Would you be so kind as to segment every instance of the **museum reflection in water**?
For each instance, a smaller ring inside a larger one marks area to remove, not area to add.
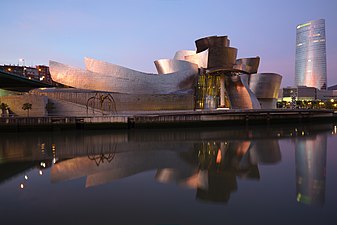
[[[155,178],[160,183],[177,183],[196,189],[196,198],[203,201],[218,202],[225,203],[229,201],[231,193],[238,190],[237,178],[260,180],[260,175],[258,165],[263,164],[271,165],[281,161],[281,153],[279,142],[280,138],[291,138],[295,144],[296,176],[297,201],[301,203],[320,206],[324,205],[325,187],[325,177],[327,142],[327,134],[333,129],[329,126],[316,130],[310,127],[294,128],[279,128],[268,130],[251,129],[237,130],[184,130],[170,131],[166,130],[141,132],[133,131],[123,131],[112,133],[89,132],[72,134],[34,135],[24,137],[19,135],[15,136],[2,136],[0,154],[0,186],[12,177],[25,176],[19,185],[23,190],[30,179],[25,173],[35,167],[41,176],[44,169],[50,169],[50,178],[52,183],[56,183],[79,178],[86,177],[85,187],[91,187],[107,183],[146,171],[156,171]]]

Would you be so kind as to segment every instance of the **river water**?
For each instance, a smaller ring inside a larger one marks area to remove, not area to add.
[[[229,127],[209,128],[171,129],[147,129],[84,131],[1,133],[0,138],[0,210],[1,224],[156,224],[160,225],[201,224],[326,224],[337,224],[337,127],[333,124],[308,125],[297,124],[285,126]]]

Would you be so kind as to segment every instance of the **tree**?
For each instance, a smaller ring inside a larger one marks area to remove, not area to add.
[[[0,115],[4,116],[6,113],[7,108],[8,110],[8,105],[5,103],[1,103],[0,106],[1,111],[2,109],[2,114]]]
[[[27,110],[27,115],[29,118],[29,112],[32,108],[32,104],[27,102],[28,103],[24,103],[22,107],[23,110]]]

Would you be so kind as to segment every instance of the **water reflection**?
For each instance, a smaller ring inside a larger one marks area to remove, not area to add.
[[[161,182],[174,182],[186,185],[193,188],[197,189],[196,197],[202,200],[220,202],[226,202],[230,199],[230,194],[238,189],[236,177],[244,179],[251,179],[260,180],[258,164],[263,163],[276,163],[281,160],[281,154],[277,140],[229,140],[220,142],[206,142],[195,144],[193,150],[189,152],[183,152],[180,156],[196,168],[192,174],[187,174],[186,171],[167,169],[157,170],[156,179]]]
[[[35,167],[42,176],[46,169],[50,170],[50,179],[53,184],[85,177],[85,187],[92,187],[101,185],[146,171],[156,171],[155,176],[156,181],[163,183],[174,183],[196,189],[196,198],[203,201],[227,203],[230,199],[231,194],[239,189],[237,179],[259,180],[264,178],[260,176],[259,165],[264,164],[271,166],[281,161],[280,139],[289,138],[294,139],[296,155],[297,200],[304,203],[324,205],[327,134],[335,131],[332,125],[319,125],[321,126],[273,127],[267,127],[216,129],[207,128],[199,129],[157,130],[127,130],[111,132],[74,132],[39,134],[5,134],[0,137],[0,185],[14,177],[23,175]],[[19,186],[23,189],[28,178],[25,182],[21,180]]]
[[[321,135],[310,136],[312,137],[300,138],[295,140],[295,148],[296,170],[296,177],[297,201],[305,204],[323,206],[325,198],[326,167],[327,147],[327,134],[319,134]]]

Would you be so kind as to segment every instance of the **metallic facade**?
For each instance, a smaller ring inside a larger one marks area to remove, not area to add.
[[[274,73],[256,73],[258,74],[253,74],[249,75],[249,79],[248,81],[250,90],[254,93],[260,103],[261,108],[265,109],[276,108],[276,104],[281,83],[282,79],[282,76],[278,74]]]
[[[189,55],[185,56],[185,60],[190,62],[193,63],[197,64],[199,68],[207,68],[208,60],[208,50],[205,50],[205,51],[191,55]]]
[[[296,48],[295,71],[295,86],[303,86],[314,87],[318,89],[326,89],[327,85],[327,76],[326,53],[325,21],[323,18],[319,20],[310,21],[306,23],[298,25],[296,31]]]
[[[248,80],[241,79],[240,75],[245,74],[249,75],[257,72],[260,61],[259,57],[237,59],[237,49],[229,46],[230,42],[227,36],[211,36],[196,40],[195,42],[197,50],[195,55],[189,55],[185,56],[185,60],[190,60],[197,55],[204,56],[196,58],[200,61],[195,61],[201,70],[197,92],[197,107],[208,109],[213,109],[218,107],[222,108],[243,109],[260,109],[261,107],[259,101],[249,87]]]
[[[168,94],[183,91],[194,90],[194,87],[197,75],[197,67],[194,69],[187,69],[173,73],[167,74],[164,76],[159,76],[155,74],[149,74],[140,72],[116,65],[105,62],[87,58],[86,57],[85,62],[87,70],[75,68],[53,61],[49,61],[50,69],[53,80],[60,83],[73,87],[78,88],[102,91],[123,93],[130,94]]]
[[[144,73],[106,62],[89,58],[84,58],[86,70],[76,68],[56,62],[50,60],[50,69],[51,75],[54,81],[76,88],[103,92],[123,94],[130,96],[139,96],[141,102],[146,102],[150,95],[160,95],[165,103],[165,95],[170,99],[174,99],[176,94],[179,98],[184,98],[180,95],[186,95],[185,102],[190,102],[191,96],[195,96],[194,108],[209,109],[223,108],[240,109],[260,109],[262,104],[258,100],[274,99],[280,85],[281,80],[280,75],[274,74],[265,74],[251,75],[257,73],[260,61],[260,57],[245,58],[237,59],[238,48],[230,47],[230,41],[227,36],[211,36],[195,40],[196,50],[182,50],[175,53],[174,59],[162,59],[154,61],[158,74]],[[165,108],[159,103],[147,108],[149,110],[160,110]],[[139,109],[146,110],[146,107],[138,107]],[[190,104],[186,104],[187,108],[191,109]],[[132,104],[137,105],[138,100]],[[179,107],[177,102],[177,109],[183,109]],[[173,110],[174,107],[167,107]]]
[[[251,74],[250,77],[249,82],[249,86],[252,91],[256,96],[258,98],[262,98],[277,99],[278,97],[278,91],[279,91],[282,79],[282,76],[278,74],[274,73],[259,73],[257,74]]]
[[[244,58],[238,59],[236,60],[236,64],[234,65],[234,69],[242,71],[244,71],[248,74],[252,74],[257,73],[260,61],[260,57],[255,57],[251,58]]]
[[[225,76],[225,86],[229,100],[230,104],[230,107],[234,109],[258,109],[260,108],[260,104],[256,97],[250,89],[245,84],[238,75],[233,75],[235,76]]]
[[[195,71],[195,74],[199,73],[198,72],[198,65],[196,64],[181,60],[167,59],[162,59],[154,61],[158,74],[167,74],[174,73],[180,71],[188,70]]]

